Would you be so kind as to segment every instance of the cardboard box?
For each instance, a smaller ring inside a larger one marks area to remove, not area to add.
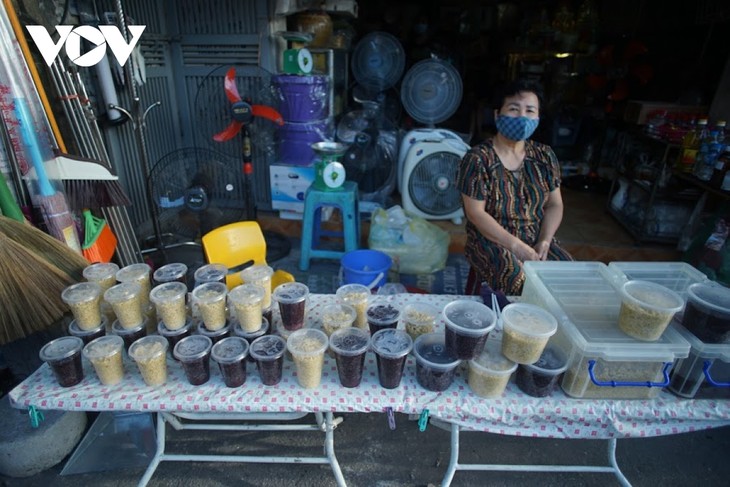
[[[630,123],[641,125],[646,125],[652,114],[658,111],[664,111],[667,113],[691,113],[699,115],[706,115],[708,110],[707,106],[680,105],[675,103],[656,101],[629,100],[625,108],[624,115],[624,121]]]
[[[270,177],[272,204],[272,209],[293,212],[303,213],[304,205],[304,199],[307,188],[311,185],[315,177],[315,171],[313,166],[300,166],[280,164],[272,164],[270,167]]]

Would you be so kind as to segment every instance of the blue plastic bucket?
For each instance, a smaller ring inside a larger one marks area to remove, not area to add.
[[[343,284],[361,284],[366,286],[371,289],[375,287],[379,287],[385,284],[389,270],[392,264],[392,259],[386,254],[380,251],[367,249],[361,249],[345,253],[341,259],[341,264],[343,271]]]
[[[317,121],[327,117],[329,110],[329,77],[322,75],[303,76],[289,75],[277,75],[272,77],[272,85],[277,98],[279,111],[286,122],[306,122]]]
[[[334,126],[332,118],[322,120],[313,122],[302,123],[286,122],[279,128],[277,133],[279,145],[279,159],[283,164],[300,165],[311,165],[315,158],[315,154],[311,146],[314,142],[331,141],[334,137]]]

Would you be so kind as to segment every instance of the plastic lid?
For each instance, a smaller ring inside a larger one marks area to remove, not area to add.
[[[188,318],[185,324],[181,327],[174,330],[171,330],[166,327],[162,321],[159,321],[158,324],[157,331],[159,335],[167,337],[173,337],[189,332],[193,324],[193,319]]]
[[[408,354],[413,349],[413,340],[404,330],[390,329],[382,329],[373,334],[371,340],[371,346],[374,352],[383,357],[393,359],[399,358]]]
[[[301,84],[312,85],[316,84],[319,85],[327,85],[329,81],[328,75],[311,75],[305,76],[286,74],[279,74],[271,77],[271,83],[277,85]]]
[[[357,312],[355,308],[350,305],[342,303],[332,303],[324,306],[321,310],[322,322],[336,322],[337,325],[344,326],[348,326],[353,323],[357,316]]]
[[[446,371],[454,368],[461,362],[452,351],[447,348],[445,344],[445,337],[443,333],[429,333],[421,335],[415,340],[413,348],[417,362],[430,368]]]
[[[334,331],[329,339],[329,347],[337,354],[348,356],[360,355],[364,353],[368,350],[370,339],[369,334],[365,331],[361,329],[352,327],[348,327]]]
[[[105,328],[108,322],[108,320],[106,316],[102,314],[102,319],[100,323],[96,328],[89,330],[84,330],[79,327],[77,322],[74,318],[69,324],[69,333],[75,336],[79,336],[79,337],[91,335],[98,333],[100,329]]]
[[[712,282],[693,283],[688,289],[688,298],[694,303],[719,313],[726,314],[730,314],[730,289]]]
[[[95,282],[81,282],[65,288],[61,295],[62,300],[68,305],[72,305],[100,300],[102,290],[101,286]]]
[[[193,290],[193,300],[206,304],[213,304],[225,299],[227,294],[227,288],[226,284],[218,282],[211,282],[209,283],[201,284]]]
[[[309,289],[305,284],[298,282],[288,282],[277,286],[272,295],[273,299],[281,303],[286,303],[291,304],[300,302],[306,299],[309,293]]]
[[[346,284],[339,287],[336,292],[336,298],[346,304],[358,303],[368,299],[371,294],[370,289],[364,285],[360,284]]]
[[[245,305],[250,304],[255,304],[263,301],[265,296],[265,292],[264,288],[256,284],[250,283],[245,283],[237,286],[228,293],[228,297],[229,301],[235,304]]]
[[[83,277],[88,281],[101,281],[112,278],[116,279],[116,274],[120,269],[118,265],[110,262],[111,263],[98,263],[92,264],[84,268],[82,272]]]
[[[395,85],[403,73],[405,66],[405,53],[401,44],[395,36],[385,32],[371,32],[365,36],[356,44],[352,56],[352,65],[353,75],[359,84],[370,90],[378,92],[385,90]]]
[[[169,346],[168,341],[163,337],[156,335],[150,335],[136,340],[130,347],[128,353],[131,358],[137,362],[146,362],[166,353]]]
[[[455,113],[461,102],[463,88],[461,78],[457,70],[446,61],[427,59],[418,62],[410,68],[404,77],[401,86],[401,100],[405,109],[411,117],[422,123],[432,125],[446,120]]]
[[[683,299],[675,292],[661,285],[648,281],[632,280],[623,284],[621,288],[622,299],[630,302],[647,309],[662,313],[671,314],[681,310],[684,304]]]
[[[251,282],[255,283],[266,279],[270,279],[274,272],[273,268],[267,265],[253,265],[241,271],[240,275],[242,280],[245,282]]]
[[[452,329],[457,333],[461,335],[476,336],[480,336],[490,332],[496,326],[496,315],[491,309],[482,303],[476,301],[466,300],[457,300],[449,303],[444,307],[443,314],[445,320],[446,326]]]
[[[688,330],[678,322],[676,316],[671,326],[669,327],[676,330],[690,345],[693,353],[699,356],[703,359],[719,359],[725,362],[730,362],[730,343],[720,343],[716,344],[712,343],[705,343]]]
[[[394,305],[387,303],[373,303],[368,306],[366,314],[368,321],[377,324],[388,324],[397,321],[400,317],[401,311]]]
[[[240,337],[228,337],[217,342],[211,349],[211,357],[216,361],[220,363],[234,363],[242,360],[248,355],[249,345],[247,341]]]
[[[154,287],[150,293],[150,300],[156,304],[184,299],[187,294],[187,286],[179,281],[174,281],[172,282],[166,282],[155,287]]]
[[[44,345],[39,352],[39,356],[41,360],[46,362],[51,361],[57,361],[71,357],[82,350],[84,343],[80,338],[71,336],[65,336],[54,340]]]
[[[226,266],[222,264],[206,264],[197,269],[194,274],[194,278],[196,283],[200,284],[208,282],[219,282],[226,277],[228,270]]]
[[[557,330],[557,320],[552,314],[537,306],[525,303],[511,303],[502,310],[502,317],[504,326],[524,335],[528,335],[534,337],[548,337],[553,335]]]
[[[309,328],[304,328],[291,333],[286,342],[287,349],[293,354],[298,355],[315,356],[324,353],[328,345],[328,338],[326,334],[320,330]]]
[[[187,274],[188,267],[183,263],[170,263],[155,270],[153,274],[153,279],[158,282],[167,282],[179,279],[183,277]]]
[[[205,323],[201,320],[199,320],[196,327],[198,334],[211,338],[215,338],[230,332],[231,327],[228,323],[220,329],[214,330],[210,330],[205,327]]]
[[[286,341],[282,337],[275,335],[265,335],[254,340],[250,346],[250,353],[253,358],[257,360],[276,360],[284,354],[286,347]]]
[[[139,298],[142,292],[141,286],[135,282],[124,282],[113,286],[104,292],[104,299],[111,304],[116,303],[120,303]]]
[[[112,332],[118,335],[124,335],[136,333],[145,328],[146,328],[147,318],[142,323],[137,326],[133,328],[124,328],[121,324],[117,318],[112,324]]]
[[[248,332],[244,331],[236,321],[232,322],[231,326],[235,334],[251,342],[255,339],[267,333],[269,329],[270,325],[269,321],[264,317],[262,317],[262,323],[261,327],[257,330],[253,332]]]
[[[120,353],[124,345],[124,341],[120,336],[114,335],[109,335],[97,338],[87,344],[83,350],[83,355],[89,360],[95,360],[111,356],[117,353]]]
[[[533,364],[523,364],[520,366],[525,367],[534,372],[543,375],[557,375],[563,373],[568,367],[568,361],[565,353],[558,347],[552,344],[548,344],[543,351],[538,361]]]
[[[151,269],[149,265],[142,263],[138,263],[125,266],[116,273],[116,279],[120,282],[135,282],[149,277]]]
[[[173,352],[174,357],[179,360],[187,362],[200,359],[206,356],[210,352],[212,345],[212,341],[209,337],[202,335],[192,335],[181,340],[175,345]]]
[[[518,364],[510,360],[503,355],[501,351],[502,345],[502,340],[488,339],[482,352],[476,357],[469,362],[470,367],[474,367],[485,372],[495,374],[512,374],[517,368]]]

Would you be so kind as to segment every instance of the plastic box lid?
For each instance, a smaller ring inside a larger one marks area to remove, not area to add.
[[[701,340],[683,326],[680,323],[675,316],[674,321],[670,324],[670,328],[674,328],[691,346],[693,353],[705,359],[718,359],[725,362],[730,362],[730,344],[720,344],[706,343]]]
[[[525,288],[529,295],[522,294],[526,301],[543,306],[555,315],[559,324],[559,334],[569,340],[571,344],[585,355],[609,361],[669,362],[689,356],[690,344],[673,328],[668,328],[659,339],[653,342],[640,341],[628,336],[617,327],[621,300],[616,285],[616,279],[605,264],[598,262],[556,262],[528,261],[524,266],[526,277]]]
[[[640,280],[647,281],[662,285],[678,293],[686,299],[686,290],[691,284],[708,280],[707,276],[689,264],[682,262],[612,262],[608,265],[608,269],[622,282],[630,280]]]

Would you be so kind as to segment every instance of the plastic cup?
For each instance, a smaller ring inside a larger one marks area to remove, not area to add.
[[[227,288],[225,284],[219,283],[207,283],[196,287],[193,291],[193,300],[199,311],[202,320],[209,331],[213,331],[221,329],[226,326],[227,317],[226,314],[226,304]]]
[[[193,330],[193,320],[189,318],[184,326],[174,330],[169,330],[162,321],[158,322],[157,334],[167,339],[169,347],[168,350],[172,351],[177,343],[181,340],[191,335]]]
[[[427,390],[439,392],[447,389],[453,382],[456,370],[461,361],[454,352],[446,347],[444,334],[439,333],[432,333],[419,336],[414,342],[413,350],[416,358],[416,374],[417,382]]]
[[[682,320],[682,325],[704,343],[709,344],[717,344],[730,343],[730,289],[712,282],[703,282],[690,285],[687,291],[688,298]]]
[[[115,315],[121,326],[129,329],[138,327],[144,321],[143,314],[143,310],[142,289],[138,283],[132,282],[127,282],[115,285],[108,289],[104,294],[104,299],[112,306]]]
[[[197,269],[194,274],[194,287],[197,287],[202,284],[212,282],[226,283],[226,277],[228,270],[226,266],[222,264],[205,264]]]
[[[403,309],[401,317],[405,330],[414,341],[420,335],[434,332],[440,313],[438,308],[428,303],[417,302],[407,304]]]
[[[356,387],[361,383],[362,376],[365,357],[369,346],[370,338],[366,331],[352,327],[347,327],[333,332],[329,340],[329,345],[335,356],[337,369],[340,382],[343,387],[351,388]]]
[[[83,330],[90,330],[98,328],[102,320],[101,310],[100,305],[102,297],[102,289],[99,284],[92,282],[81,282],[67,287],[63,291],[61,295],[62,300],[68,305],[72,313],[79,328]]]
[[[240,276],[243,282],[257,285],[263,288],[265,292],[264,298],[262,306],[264,308],[271,306],[272,294],[271,284],[274,271],[269,265],[253,265],[241,271]]]
[[[90,330],[82,330],[77,324],[76,320],[72,320],[69,324],[68,331],[71,336],[81,338],[85,345],[98,338],[106,335],[106,329],[108,324],[106,316],[102,316],[102,320],[98,327]]]
[[[151,387],[155,387],[164,384],[167,379],[167,360],[166,356],[168,348],[168,341],[162,336],[152,335],[141,338],[133,343],[129,350],[129,355],[136,363],[145,384]]]
[[[84,376],[81,358],[81,353],[84,345],[82,340],[77,337],[68,336],[56,339],[44,345],[39,352],[39,356],[41,360],[48,363],[58,383],[62,387],[70,387],[78,384],[83,380]]]
[[[341,303],[349,305],[355,309],[357,314],[354,326],[363,329],[368,329],[366,312],[369,298],[371,294],[370,289],[361,284],[346,284],[337,288],[336,295],[337,300]]]
[[[173,282],[175,281],[183,284],[187,287],[187,275],[188,267],[183,263],[171,263],[162,266],[154,271],[153,276],[154,282],[158,285],[164,283]]]
[[[151,281],[150,279],[151,269],[149,265],[142,263],[138,263],[125,266],[116,273],[116,279],[121,283],[137,283],[141,288],[141,294],[140,298],[142,303],[142,308],[145,309],[149,304],[149,294],[151,290]]]
[[[208,330],[205,325],[202,321],[198,321],[196,326],[197,334],[208,337],[212,342],[214,344],[223,339],[230,337],[232,328],[230,324],[229,324],[224,327],[217,330]]]
[[[679,294],[661,285],[647,281],[631,280],[623,284],[620,290],[622,300],[618,323],[620,329],[628,335],[639,340],[648,341],[654,341],[660,338],[676,312],[680,311],[684,305],[684,301]]]
[[[501,349],[502,345],[501,340],[489,340],[478,356],[468,362],[468,377],[467,381],[470,388],[477,396],[489,398],[500,397],[504,392],[512,374],[517,368],[517,364],[508,359],[502,354]]]
[[[150,299],[155,305],[157,316],[164,324],[168,330],[174,330],[184,327],[188,319],[186,304],[187,286],[180,282],[173,281],[161,284],[152,289],[150,295]]]
[[[119,320],[115,320],[112,325],[112,333],[123,338],[125,349],[129,350],[132,344],[140,338],[147,336],[147,322],[144,321],[136,327],[132,328],[125,328],[121,326]]]
[[[275,307],[271,306],[262,310],[263,317],[268,323],[270,325],[266,333],[269,334],[273,333],[274,323],[273,318],[273,314],[274,308]]]
[[[568,365],[567,358],[565,354],[555,345],[548,344],[536,363],[519,365],[516,376],[516,385],[525,393],[534,397],[545,397],[551,395],[553,391],[557,388],[559,382]]]
[[[123,365],[122,354],[124,343],[121,337],[114,335],[109,335],[98,338],[87,344],[83,349],[83,355],[92,365],[100,381],[104,385],[114,385],[120,383],[124,376],[124,369]]]
[[[458,300],[448,303],[443,310],[443,316],[445,320],[445,344],[459,359],[470,360],[478,356],[483,350],[489,334],[494,328],[496,324],[496,315],[492,310],[482,303],[474,301],[462,300]]]
[[[307,299],[309,294],[309,289],[305,284],[297,282],[290,282],[279,285],[274,291],[273,298],[278,304],[283,327],[287,330],[294,331],[303,328],[305,321]]]
[[[82,274],[85,279],[90,282],[94,282],[101,286],[103,292],[105,291],[117,283],[116,274],[120,269],[118,265],[114,263],[96,263],[88,266],[83,269]]]
[[[269,333],[270,325],[267,319],[262,317],[262,323],[260,328],[254,332],[246,332],[239,326],[235,323],[231,324],[232,331],[234,336],[240,337],[244,339],[250,344],[256,339]],[[249,362],[255,362],[255,360],[251,354],[249,353],[247,357]]]
[[[528,364],[535,363],[539,358],[549,339],[557,330],[557,321],[553,315],[538,306],[525,303],[513,303],[504,307],[502,311],[503,328],[502,347],[502,353],[509,359],[519,364]]]
[[[232,308],[233,314],[242,329],[247,332],[255,332],[261,327],[263,312],[263,302],[265,295],[264,289],[258,285],[245,283],[236,287],[229,292],[228,297],[229,306]]]
[[[218,364],[226,386],[229,387],[239,387],[245,383],[246,379],[246,359],[249,349],[249,344],[245,339],[236,336],[226,338],[213,345],[211,352],[211,356]]]
[[[265,385],[276,385],[281,381],[283,369],[283,358],[286,347],[286,341],[281,337],[277,335],[265,335],[256,339],[251,343],[249,351],[250,355],[255,359],[261,381]]]
[[[192,335],[179,341],[175,346],[173,350],[173,356],[179,360],[183,366],[188,382],[192,385],[201,385],[209,381],[210,375],[210,356],[213,343],[210,338],[202,335]]]
[[[315,388],[320,384],[324,358],[324,353],[328,345],[328,338],[324,332],[316,329],[308,328],[310,329],[300,329],[293,332],[287,340],[286,345],[291,354],[297,370],[297,378],[300,385],[304,388],[310,389]]]
[[[371,342],[371,347],[376,356],[376,360],[379,382],[381,386],[387,389],[396,389],[400,384],[408,354],[413,349],[413,341],[407,333],[401,330],[393,329],[383,329],[372,335]]]
[[[367,308],[366,315],[369,328],[371,335],[382,329],[396,329],[397,327],[401,312],[396,306],[388,303],[372,303]]]
[[[357,317],[357,312],[352,306],[345,304],[330,304],[323,307],[321,311],[322,329],[329,338],[335,331],[345,328],[352,327]]]

